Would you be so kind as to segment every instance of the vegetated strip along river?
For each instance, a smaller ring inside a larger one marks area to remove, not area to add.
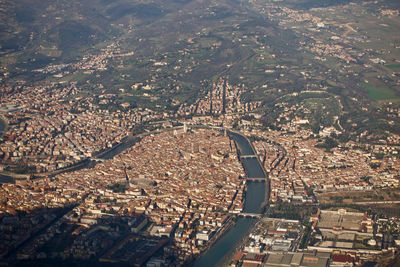
[[[246,233],[248,233],[249,229],[253,224],[255,219],[247,218],[238,218],[236,224],[215,243],[210,250],[205,253],[201,258],[194,263],[194,267],[209,266],[216,266],[221,264],[224,259],[241,241]],[[252,213],[259,213],[261,206],[265,199],[265,190],[266,186],[264,182],[248,182],[248,183],[243,212]],[[259,162],[256,158],[247,158],[241,160],[248,177],[251,178],[255,178],[266,177]],[[256,155],[246,138],[236,133],[229,132],[229,134],[235,141],[242,156],[245,155]]]

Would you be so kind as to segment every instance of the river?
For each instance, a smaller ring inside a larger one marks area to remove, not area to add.
[[[5,124],[3,120],[0,119],[0,135],[1,137],[5,128]]]
[[[214,266],[221,265],[223,260],[237,247],[249,231],[251,226],[255,223],[256,219],[244,218],[238,218],[237,223],[213,245],[211,249],[204,254],[201,258],[194,263],[194,267],[209,266]],[[265,189],[266,187],[265,182],[248,182],[248,184],[243,212],[252,213],[260,213],[260,209],[265,200]],[[241,160],[248,178],[255,178],[266,177],[259,162],[256,158],[246,158]],[[250,155],[256,155],[246,138],[236,133],[229,132],[229,135],[233,138],[237,145],[240,152],[241,156]]]
[[[0,175],[0,184],[3,183],[14,183],[14,178],[10,177],[11,176]]]
[[[201,258],[194,263],[194,266],[215,266],[221,263],[225,258],[230,253],[236,248],[247,233],[256,220],[257,219],[243,218],[238,218],[238,219],[234,226],[217,241],[210,250],[205,253]],[[265,200],[265,188],[266,186],[264,182],[248,182],[243,212],[252,213],[259,213],[261,207]],[[242,158],[242,163],[248,177],[251,178],[258,178],[265,177],[259,162],[256,158]],[[255,155],[253,149],[245,137],[237,133],[229,132],[229,135],[235,140],[241,156],[251,155]],[[128,147],[133,145],[140,138],[130,138],[117,147],[106,152],[100,153],[99,158],[108,159],[113,157]],[[14,180],[9,177],[0,175],[0,183],[11,182]],[[5,125],[0,120],[0,137],[2,133]],[[85,164],[76,167],[79,168],[92,167]]]
[[[10,183],[14,181],[14,179],[13,178],[8,176],[0,175],[0,183]],[[5,123],[1,118],[0,120],[0,138],[3,134],[3,132],[5,129],[6,124]]]

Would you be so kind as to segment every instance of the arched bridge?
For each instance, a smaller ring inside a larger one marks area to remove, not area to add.
[[[106,161],[106,159],[93,157],[91,159],[97,162],[102,162]]]
[[[257,155],[253,155],[255,154],[251,155],[241,155],[240,158],[243,159],[257,158]]]
[[[250,213],[248,213],[242,212],[237,215],[241,217],[252,218],[258,218],[258,219],[262,217],[262,214]]]
[[[246,179],[245,177],[246,181],[264,182],[268,179],[264,177],[255,178],[251,178],[247,177]]]

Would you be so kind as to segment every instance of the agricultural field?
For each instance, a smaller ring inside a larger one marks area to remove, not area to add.
[[[294,112],[293,116],[308,117],[314,129],[332,126],[342,130],[351,138],[366,130],[372,134],[382,134],[380,129],[400,134],[398,118],[389,118],[380,111],[381,107],[390,101],[398,109],[400,104],[399,63],[400,57],[399,16],[390,11],[400,7],[394,0],[366,1],[319,1],[315,0],[253,1],[217,0],[147,1],[102,0],[42,1],[32,0],[14,1],[6,0],[1,3],[0,21],[4,26],[0,33],[0,84],[6,86],[54,83],[75,83],[88,94],[100,95],[105,93],[118,94],[116,106],[125,102],[130,103],[130,107],[142,107],[173,112],[183,103],[189,105],[207,94],[220,77],[225,77],[231,85],[244,87],[241,102],[262,101],[256,112],[262,115],[262,123],[267,127],[281,127],[282,123],[275,120],[285,112],[274,106],[291,94],[301,94],[301,106],[305,106],[311,112],[306,114],[301,110]],[[302,92],[323,92],[324,96],[319,98]],[[80,67],[93,61],[98,62],[87,70]],[[24,10],[25,5],[32,7],[28,15]],[[299,99],[287,100],[293,102]]]
[[[384,86],[375,87],[375,86],[369,83],[363,83],[364,86],[368,92],[368,96],[372,98],[374,100],[380,101],[381,100],[389,100],[393,101],[398,100],[400,99],[400,96],[396,91]]]
[[[400,188],[387,188],[385,189],[376,189],[368,191],[349,191],[326,193],[318,194],[318,198],[321,203],[324,204],[342,203],[349,204],[361,204],[371,202],[400,201]]]

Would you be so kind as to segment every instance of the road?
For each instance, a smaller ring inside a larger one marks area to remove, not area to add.
[[[352,202],[348,204],[351,204],[363,205],[374,204],[400,204],[400,200],[397,200],[393,201],[374,201],[358,202]]]

